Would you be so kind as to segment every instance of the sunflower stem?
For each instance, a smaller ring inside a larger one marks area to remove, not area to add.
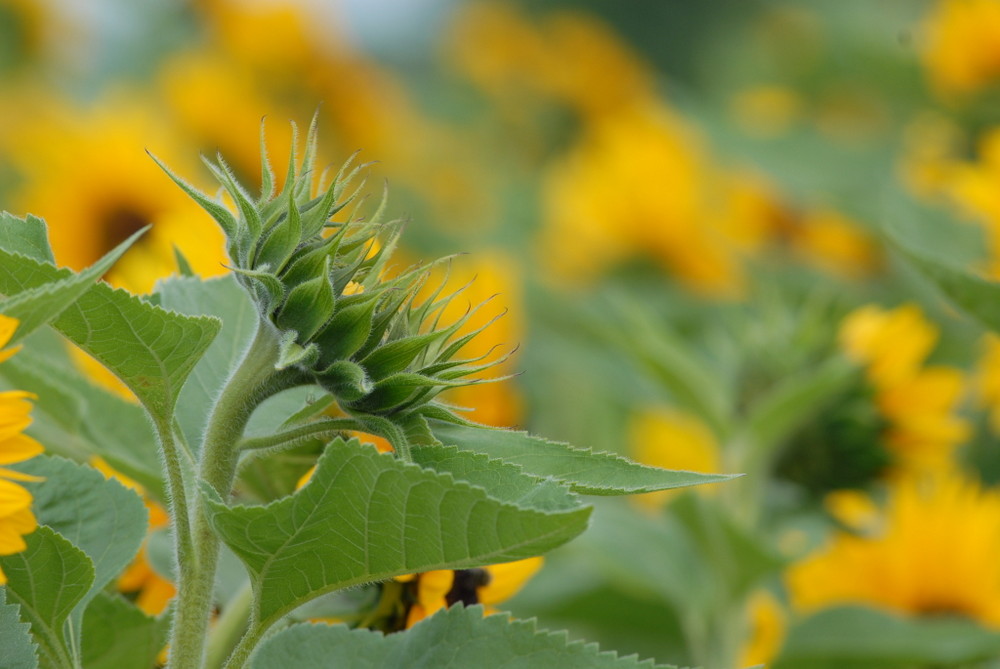
[[[235,475],[239,452],[238,445],[253,410],[270,395],[297,384],[295,370],[275,371],[275,364],[278,359],[278,334],[270,324],[261,322],[255,337],[240,363],[222,390],[210,415],[199,462],[198,478],[209,484],[224,500],[228,499]],[[206,632],[212,605],[212,598],[220,545],[203,507],[199,504],[196,509],[192,534],[193,560],[182,561],[176,612],[171,637],[170,669],[201,669],[204,661]]]

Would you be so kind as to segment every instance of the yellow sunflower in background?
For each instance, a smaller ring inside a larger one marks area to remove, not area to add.
[[[640,412],[631,418],[628,432],[632,455],[636,461],[661,468],[709,473],[717,473],[724,469],[718,441],[709,427],[695,416],[675,409],[658,409]],[[682,490],[666,490],[631,497],[635,503],[654,511],[676,496],[682,494]],[[718,486],[707,486],[695,489],[702,494],[713,494]]]
[[[855,532],[838,531],[823,548],[791,567],[786,577],[791,602],[798,611],[809,612],[836,605],[861,604],[885,608],[898,613],[917,615],[961,615],[991,628],[1000,628],[1000,568],[995,557],[1000,549],[1000,491],[985,488],[953,471],[942,471],[932,477],[905,477],[891,483],[886,504],[878,511],[857,513],[858,508],[872,509],[873,503],[861,493],[850,493],[863,499],[847,506],[848,512],[840,515],[841,503],[830,509],[846,526],[855,528]]]
[[[52,248],[58,262],[79,270],[90,265],[121,241],[148,224],[154,227],[108,272],[108,281],[135,292],[148,292],[157,279],[176,272],[174,246],[181,250],[196,273],[209,277],[223,273],[225,260],[223,236],[217,225],[166,176],[142,149],[146,146],[187,178],[197,173],[181,148],[188,144],[186,137],[175,135],[153,109],[123,97],[114,97],[88,110],[45,107],[18,127],[4,129],[2,141],[8,161],[22,180],[12,196],[13,208],[40,216],[48,222]]]
[[[443,608],[459,602],[468,605],[481,604],[485,606],[487,614],[495,611],[494,606],[514,596],[542,566],[544,561],[541,556],[517,561],[464,570],[438,570],[398,577],[394,581],[404,584],[405,628],[409,628]]]
[[[926,45],[923,55],[924,64],[931,81],[939,93],[946,97],[967,96],[996,83],[1000,76],[1000,56],[996,47],[1000,40],[1000,4],[994,0],[939,0],[925,21]]]
[[[38,477],[31,476],[0,466],[0,555],[10,555],[23,551],[27,547],[23,536],[36,530],[37,522],[31,510],[32,496],[30,492],[13,481],[40,481]],[[30,400],[35,397],[31,393],[16,390],[0,392],[0,465],[10,465],[30,459],[42,453],[44,448],[36,441],[22,432],[32,423],[29,414],[32,408]],[[2,350],[10,340],[18,324],[18,320],[0,314],[0,363],[16,353],[19,347]],[[6,577],[0,569],[0,584],[6,583]]]
[[[926,366],[924,362],[938,340],[938,330],[915,305],[905,305],[888,311],[872,304],[854,310],[842,323],[840,333],[841,343],[848,356],[866,366],[866,374],[875,391],[877,407],[889,424],[885,437],[886,444],[896,457],[896,463],[901,471],[932,472],[950,467],[955,450],[970,434],[969,425],[955,412],[964,390],[964,376],[959,369],[943,366]]]

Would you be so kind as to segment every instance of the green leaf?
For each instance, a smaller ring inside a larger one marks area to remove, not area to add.
[[[482,607],[465,607],[458,605],[441,611],[406,632],[386,636],[369,630],[351,630],[343,625],[296,625],[275,635],[263,643],[251,660],[251,669],[282,669],[291,666],[301,669],[320,669],[333,666],[350,667],[354,669],[394,669],[401,666],[410,669],[526,669],[536,667],[551,669],[670,669],[651,660],[640,661],[636,656],[619,657],[614,651],[600,651],[597,645],[569,640],[566,632],[551,632],[537,629],[535,620],[511,620],[504,614],[483,617]]]
[[[107,479],[95,469],[58,457],[40,456],[18,465],[17,470],[36,476],[44,477],[44,481],[25,484],[34,497],[33,510],[40,524],[50,527],[87,554],[92,563],[94,571],[93,585],[82,601],[79,614],[88,601],[115,578],[132,560],[138,551],[146,532],[148,514],[140,497],[116,481]]]
[[[853,669],[895,669],[899,667],[950,666],[964,666],[994,658],[1000,653],[1000,634],[983,628],[966,619],[945,617],[910,618],[862,607],[839,607],[819,612],[791,628],[778,660],[774,665],[775,669],[838,669],[849,666]]]
[[[209,413],[222,388],[244,353],[254,335],[259,318],[256,308],[232,274],[204,281],[196,278],[171,278],[159,283],[157,289],[165,309],[190,316],[211,315],[221,319],[222,325],[220,332],[197,363],[182,390],[176,408],[177,417],[188,444],[197,452],[206,427]]]
[[[19,319],[20,323],[9,343],[14,344],[38,328],[53,320],[90,289],[91,285],[108,271],[112,266],[149,227],[137,232],[106,255],[99,261],[79,274],[71,274],[67,278],[38,286],[18,293],[0,301],[0,313]]]
[[[149,669],[156,665],[156,657],[167,642],[168,617],[152,618],[118,595],[101,593],[88,606],[83,620],[82,649],[82,661],[84,669]]]
[[[29,214],[23,219],[4,211],[0,213],[0,248],[16,252],[41,262],[54,264],[54,258],[48,240],[45,220]]]
[[[934,284],[955,304],[986,327],[995,332],[1000,332],[1000,284],[981,278],[910,248],[899,239],[890,235],[889,239],[892,245],[909,263]]]
[[[521,432],[484,428],[476,428],[436,421],[430,421],[433,433],[445,444],[453,444],[460,448],[484,453],[492,458],[519,465],[528,473],[544,477],[549,476],[568,484],[575,492],[593,495],[617,495],[641,493],[730,480],[734,475],[712,474],[665,470],[638,464],[612,453],[598,453],[557,442],[553,442]]]
[[[30,390],[38,395],[35,405],[36,422],[28,430],[45,443],[50,452],[80,460],[96,455],[103,458],[116,469],[140,483],[155,500],[165,501],[161,468],[156,437],[142,408],[94,385],[68,361],[60,360],[43,350],[35,350],[32,341],[17,355],[0,366],[0,375],[14,388]]]
[[[53,324],[56,329],[115,373],[139,398],[156,420],[166,421],[170,416],[182,386],[200,357],[222,326],[216,318],[188,317],[168,312],[124,291],[99,283],[92,287],[74,304],[67,308]],[[0,292],[8,295],[72,276],[71,270],[61,269],[0,248]]]
[[[450,474],[438,473],[396,460],[391,454],[380,454],[372,447],[337,439],[328,446],[311,481],[294,495],[265,506],[229,508],[209,488],[203,487],[207,510],[216,531],[247,566],[255,586],[257,617],[265,627],[288,611],[318,595],[359,584],[432,569],[462,569],[536,556],[569,540],[585,529],[591,508],[567,505],[564,499],[532,499],[523,506],[497,497],[514,495],[516,490],[497,478],[490,491],[454,479]]]
[[[15,604],[7,604],[5,590],[0,586],[0,648],[3,652],[2,665],[5,669],[38,669],[37,647],[30,635],[30,625],[22,622],[19,617],[19,607]]]
[[[86,554],[49,527],[41,526],[25,538],[27,547],[25,551],[12,555],[0,556],[0,567],[8,578],[6,589],[11,601],[20,605],[21,619],[31,624],[31,631],[41,650],[43,663],[47,666],[71,668],[74,651],[67,647],[65,624],[74,608],[89,591],[94,578],[94,568]]]

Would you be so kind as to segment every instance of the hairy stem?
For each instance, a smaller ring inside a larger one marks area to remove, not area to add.
[[[310,438],[329,436],[334,436],[338,433],[348,430],[358,430],[362,427],[356,420],[345,418],[337,419],[324,419],[268,436],[245,439],[240,444],[241,450],[250,451],[265,449],[289,448]]]
[[[257,620],[255,615],[252,615],[248,629],[230,656],[223,669],[242,669],[249,659],[251,654],[263,637],[269,626],[260,624]]]
[[[253,410],[267,397],[287,387],[289,375],[275,370],[278,353],[277,333],[269,323],[262,322],[252,343],[220,394],[210,415],[200,458],[198,476],[216,490],[223,499],[228,498],[235,474],[238,455],[238,443]],[[181,579],[177,601],[176,615],[172,632],[170,665],[171,669],[200,669],[203,665],[206,632],[210,612],[219,551],[219,542],[202,507],[198,504],[191,535],[193,546],[193,559],[181,564]]]

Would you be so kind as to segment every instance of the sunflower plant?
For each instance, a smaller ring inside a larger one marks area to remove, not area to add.
[[[361,167],[350,161],[330,180],[314,170],[317,141],[314,122],[300,157],[293,149],[280,189],[262,141],[261,191],[252,196],[223,158],[205,162],[222,187],[217,198],[206,195],[163,166],[168,176],[206,211],[225,234],[230,273],[205,281],[177,253],[178,275],[161,280],[150,295],[137,296],[99,281],[144,231],[140,231],[91,268],[78,272],[56,267],[42,219],[3,214],[0,223],[0,324],[17,323],[3,337],[25,349],[0,369],[3,384],[20,392],[1,397],[20,402],[0,431],[0,483],[22,492],[1,506],[0,535],[17,537],[0,545],[0,645],[3,667],[115,668],[284,667],[512,666],[623,667],[653,666],[536,630],[534,624],[479,609],[502,600],[539,566],[538,556],[585,531],[591,511],[581,495],[625,495],[721,481],[729,476],[663,470],[518,432],[477,425],[440,397],[448,389],[478,382],[503,356],[463,357],[463,348],[479,332],[465,327],[470,315],[445,323],[441,312],[461,294],[434,279],[448,260],[402,268],[390,263],[402,223],[385,219],[385,198],[367,214]],[[174,583],[177,594],[159,616],[114,591],[114,583],[140,559]],[[98,386],[73,363],[66,342],[98,361],[128,389],[117,394]],[[30,394],[36,398],[33,434],[50,454],[20,435]],[[169,521],[147,537],[149,510],[169,509]]]

